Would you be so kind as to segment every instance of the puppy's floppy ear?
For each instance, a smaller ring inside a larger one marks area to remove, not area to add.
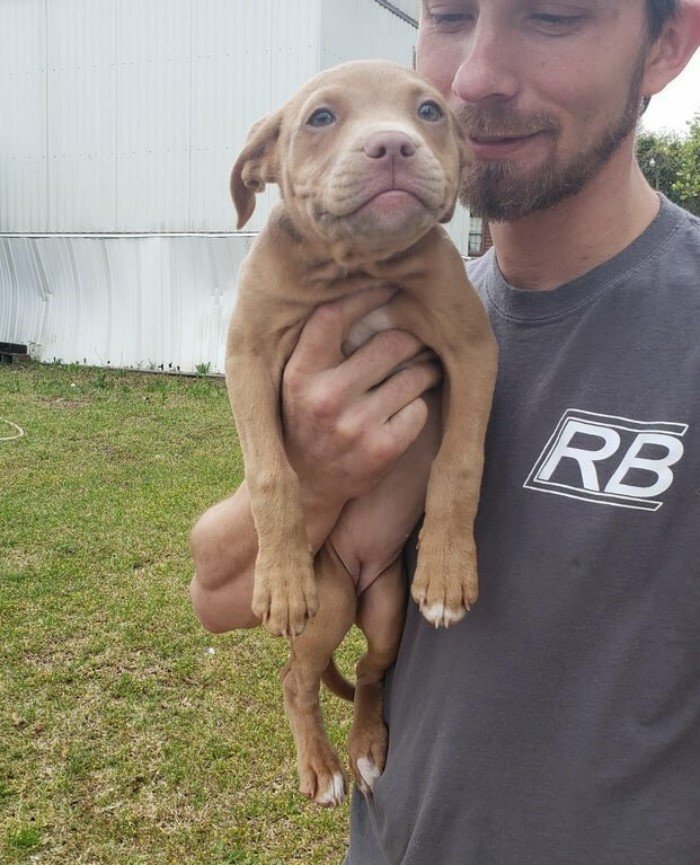
[[[233,167],[230,180],[231,195],[236,208],[238,219],[237,229],[241,229],[251,217],[255,208],[255,194],[264,190],[267,182],[277,182],[279,174],[279,151],[278,146],[282,122],[282,111],[279,111],[257,122],[251,129],[244,147]]]

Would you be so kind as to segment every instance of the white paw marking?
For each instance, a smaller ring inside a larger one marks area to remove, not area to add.
[[[360,785],[361,792],[365,795],[373,790],[374,782],[380,777],[381,772],[371,758],[363,757],[357,759],[357,769],[362,778],[364,783]]]
[[[466,615],[466,610],[462,609],[446,608],[441,602],[430,606],[424,605],[421,609],[425,618],[437,628],[441,626],[447,627],[461,620]]]
[[[345,797],[345,783],[342,773],[335,773],[322,796],[316,798],[319,805],[336,805],[342,803]]]

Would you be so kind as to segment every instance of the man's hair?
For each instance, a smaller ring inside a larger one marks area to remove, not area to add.
[[[648,32],[650,37],[650,41],[654,41],[659,35],[664,24],[676,14],[680,4],[680,0],[646,0]]]

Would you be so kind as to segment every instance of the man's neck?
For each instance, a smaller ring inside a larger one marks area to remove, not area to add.
[[[494,223],[490,226],[500,270],[507,282],[518,288],[528,290],[549,290],[569,282],[616,255],[641,234],[653,220],[659,209],[659,198],[647,183],[631,154],[633,141],[625,143],[597,175],[577,194],[567,198],[557,205],[512,223]]]

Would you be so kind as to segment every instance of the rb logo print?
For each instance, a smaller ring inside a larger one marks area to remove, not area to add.
[[[682,439],[688,428],[687,424],[667,422],[645,422],[573,409],[568,409],[563,415],[524,484],[526,488],[613,506],[656,511],[662,506],[661,496],[672,485],[674,478],[672,467],[683,457],[684,449]]]

